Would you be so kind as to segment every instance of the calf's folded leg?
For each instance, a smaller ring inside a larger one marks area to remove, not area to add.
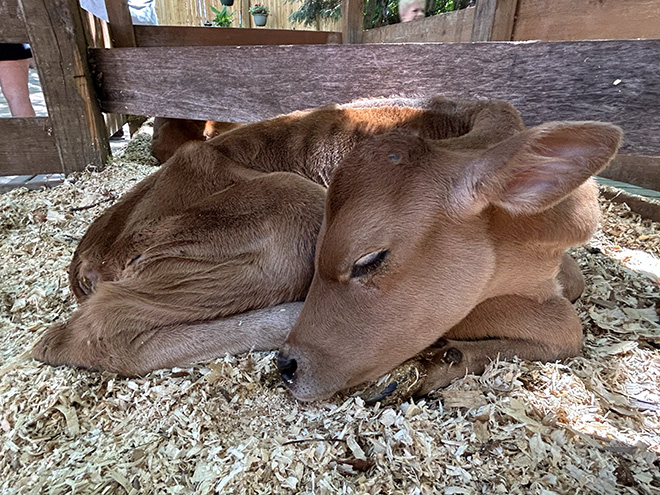
[[[562,289],[562,293],[565,298],[574,303],[584,291],[585,285],[584,277],[578,264],[569,254],[565,253],[563,256],[559,274],[558,273],[557,279]]]
[[[532,361],[554,361],[578,355],[582,339],[582,330],[579,317],[569,301],[562,297],[552,298],[541,303],[524,297],[508,295],[489,299],[480,304],[460,323],[434,345],[422,353],[427,374],[426,379],[418,394],[423,395],[435,389],[446,386],[454,379],[469,373],[481,374],[490,362],[498,358],[509,359],[515,356]]]
[[[180,365],[252,349],[273,349],[282,343],[297,317],[300,303],[291,305],[305,296],[312,278],[314,247],[323,212],[324,191],[321,187],[293,174],[275,173],[257,177],[214,194],[179,214],[165,217],[120,237],[108,254],[109,258],[127,261],[117,280],[102,280],[66,323],[52,326],[32,351],[35,358],[53,364],[65,364],[112,371],[127,375],[141,374],[162,367]]]
[[[293,302],[247,312],[230,317],[191,323],[181,322],[168,325],[155,326],[139,320],[128,321],[128,328],[116,328],[114,333],[109,333],[107,327],[98,322],[84,305],[72,317],[67,323],[53,325],[33,349],[32,354],[34,358],[52,365],[66,365],[115,372],[125,376],[142,375],[156,369],[188,365],[213,359],[228,354],[237,354],[254,350],[270,350],[280,346],[296,320],[303,302]]]

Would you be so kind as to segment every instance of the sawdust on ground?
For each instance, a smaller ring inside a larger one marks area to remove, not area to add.
[[[77,173],[56,189],[37,191],[19,190],[0,196],[1,293],[0,298],[0,492],[4,494],[127,494],[284,493],[327,494],[647,494],[660,493],[660,326],[658,321],[660,225],[641,219],[624,206],[603,201],[603,228],[587,246],[573,250],[587,277],[588,289],[577,305],[586,330],[582,355],[562,363],[494,362],[482,377],[468,376],[420,401],[390,407],[366,406],[360,398],[344,396],[313,404],[298,403],[275,379],[274,352],[226,358],[193,368],[158,371],[139,379],[123,379],[111,374],[48,366],[31,360],[26,353],[50,323],[66,318],[75,304],[65,274],[74,249],[90,222],[134,184],[154,170],[147,155],[134,147],[105,171]]]

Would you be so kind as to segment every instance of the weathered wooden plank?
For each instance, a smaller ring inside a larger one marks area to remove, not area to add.
[[[601,195],[607,199],[615,202],[627,204],[631,210],[646,218],[656,222],[660,222],[660,204],[656,201],[647,199],[646,197],[633,194],[617,187],[617,189],[601,190]],[[618,183],[614,182],[614,187],[616,187]],[[603,184],[607,185],[611,184]]]
[[[471,41],[510,41],[512,37],[516,12],[519,0],[478,0],[476,6],[471,34]]]
[[[471,34],[471,41],[477,42],[482,41],[489,41],[491,38],[492,31],[495,20],[495,16],[498,0],[477,0]]]
[[[11,43],[23,43],[28,42],[28,37],[21,12],[18,4],[18,0],[0,0],[0,42]]]
[[[363,23],[364,0],[342,0],[342,39],[344,44],[357,44],[362,43]]]
[[[112,45],[108,25],[106,22],[87,11],[81,9],[81,16],[85,33],[86,42],[88,47],[101,48],[110,48]]]
[[[74,0],[21,0],[23,12],[47,106],[62,167],[57,171],[66,173],[85,169],[89,164],[101,168],[109,152],[103,119],[92,89],[91,78],[86,61],[85,38],[78,3]],[[54,170],[38,170],[45,173]]]
[[[447,13],[433,16],[411,22],[399,23],[363,31],[362,39],[363,43],[441,42],[469,42],[471,38],[471,32],[475,8],[472,7]]]
[[[333,102],[344,103],[360,97],[434,95],[458,97],[488,97],[508,100],[519,108],[529,125],[552,120],[597,120],[615,122],[626,130],[625,153],[660,155],[660,124],[658,117],[660,94],[660,64],[656,63],[660,40],[621,41],[546,43],[511,43],[364,45],[317,45],[254,47],[133,48],[91,51],[100,85],[97,93],[104,110],[112,112],[225,121],[249,122],[291,111]],[[209,64],[208,60],[222,60],[223,64]]]
[[[660,156],[623,155],[619,153],[609,166],[603,171],[599,175],[606,178],[617,181],[635,185],[644,188],[660,191]]]
[[[132,47],[136,46],[136,40],[130,12],[128,6],[127,0],[105,0],[111,40],[114,47]]]
[[[320,44],[335,43],[341,43],[341,33],[337,32],[313,31],[299,31],[257,28],[216,28],[181,26],[158,26],[136,25],[134,28],[137,46],[144,47],[171,46],[180,46],[267,45]]]
[[[13,175],[32,175],[40,173],[61,172],[62,168],[51,125],[48,117],[27,117],[25,118],[12,118],[0,119],[0,176]]]
[[[514,40],[580,40],[605,39],[660,38],[660,2],[656,0],[591,0],[585,3],[573,0],[520,0],[513,36]]]
[[[492,41],[509,41],[513,39],[513,33],[517,10],[520,0],[498,0],[497,2],[494,21],[489,40]]]

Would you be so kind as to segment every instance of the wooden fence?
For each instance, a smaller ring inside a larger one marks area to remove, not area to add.
[[[307,26],[289,21],[290,14],[299,9],[301,5],[300,1],[272,0],[235,0],[234,5],[227,7],[228,12],[233,14],[232,27],[239,27],[239,19],[241,27],[255,27],[252,17],[248,12],[249,8],[257,2],[268,6],[270,11],[266,27],[273,29],[302,30],[341,31],[341,21],[318,20],[315,25]],[[212,6],[222,10],[221,0],[156,0],[156,8],[160,25],[201,26],[206,20],[210,20],[214,16],[208,6]]]
[[[92,76],[87,49],[106,47],[163,47],[184,44],[202,46],[210,45],[317,44],[341,42],[341,33],[316,31],[290,31],[260,28],[256,29],[213,28],[174,26],[132,26],[127,6],[123,0],[107,0],[106,5],[111,22],[110,26],[80,9],[77,0],[0,0],[0,42],[27,42],[31,45],[48,112],[48,117],[8,118],[0,120],[0,175],[28,175],[79,171],[89,166],[103,168],[109,154],[108,136],[123,122],[123,114],[134,113],[128,107],[103,114],[96,96],[92,77],[99,83],[103,76],[97,72]],[[171,116],[166,107],[153,115]],[[174,64],[186,63],[183,59]]]
[[[87,61],[86,39],[77,5],[73,0],[0,0],[0,42],[29,42],[32,48],[48,111],[48,117],[33,117],[0,119],[0,175],[17,175],[62,172],[67,173],[76,170],[81,170],[90,165],[102,167],[109,153],[109,148],[104,121],[96,99],[92,97],[93,91],[92,80]],[[82,33],[78,38],[70,35],[74,32]]]
[[[343,45],[232,47],[173,47],[165,49],[137,49],[91,50],[91,56],[99,78],[98,94],[103,109],[112,112],[124,111],[140,114],[166,114],[174,117],[249,122],[304,108],[335,102],[343,103],[362,97],[430,95],[442,94],[454,97],[488,97],[506,99],[518,107],[529,125],[552,120],[599,120],[617,123],[626,130],[625,152],[660,155],[660,136],[657,110],[660,99],[660,66],[654,61],[660,50],[660,40],[631,41],[542,42],[538,43]],[[208,59],[229,61],[221,66],[210,66]],[[185,60],[188,64],[175,66],[171,60]]]
[[[356,28],[359,32],[359,43],[432,42],[511,41],[533,40],[552,41],[567,41],[641,38],[645,39],[660,38],[660,0],[602,0],[577,2],[573,0],[478,0],[477,6],[408,23],[403,23],[362,31],[361,23]]]

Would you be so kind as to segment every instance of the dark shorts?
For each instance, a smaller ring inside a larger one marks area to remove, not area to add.
[[[19,60],[28,59],[32,57],[32,53],[29,45],[20,43],[0,43],[0,61],[13,60]]]

